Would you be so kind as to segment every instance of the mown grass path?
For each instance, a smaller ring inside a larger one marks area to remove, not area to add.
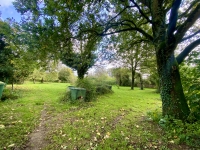
[[[1,116],[0,125],[5,126],[0,131],[0,149],[24,149],[31,150],[44,149],[48,150],[59,149],[65,149],[69,150],[76,149],[96,149],[100,150],[127,149],[169,149],[173,148],[178,149],[183,149],[183,147],[169,143],[162,135],[163,133],[159,126],[147,120],[146,113],[157,109],[160,111],[161,107],[161,102],[158,94],[156,94],[154,89],[150,89],[140,90],[136,87],[133,91],[126,87],[113,87],[114,94],[112,94],[99,97],[96,101],[86,103],[72,104],[65,102],[61,102],[60,99],[66,91],[68,84],[60,83],[53,83],[35,84],[30,83],[22,85],[16,85],[15,87],[21,95],[21,98],[13,101],[9,100],[0,103],[1,110],[0,111]]]

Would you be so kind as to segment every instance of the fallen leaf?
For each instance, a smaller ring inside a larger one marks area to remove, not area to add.
[[[109,135],[105,135],[104,138],[104,139],[108,139],[109,137]]]
[[[2,123],[0,126],[0,129],[4,129],[5,127]]]
[[[170,141],[169,142],[169,143],[174,144],[174,141],[172,140]]]
[[[138,127],[139,129],[139,125],[135,125],[137,129]]]
[[[94,139],[95,143],[97,140],[97,138],[95,136]]]
[[[110,132],[105,133],[108,135],[110,135]]]
[[[101,135],[98,131],[97,134],[98,135],[100,136]]]
[[[15,144],[12,144],[8,146],[10,148],[15,146]]]

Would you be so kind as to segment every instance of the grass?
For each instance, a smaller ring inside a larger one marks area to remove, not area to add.
[[[100,150],[127,149],[161,149],[165,150],[173,148],[174,149],[182,149],[181,145],[176,145],[170,142],[164,135],[164,133],[157,124],[147,120],[147,112],[156,110],[161,112],[161,103],[160,96],[154,92],[154,89],[150,89],[140,90],[136,87],[133,91],[126,87],[113,87],[114,94],[112,94],[99,97],[96,101],[85,103],[81,103],[72,104],[60,101],[67,88],[68,84],[64,83],[51,83],[37,84],[27,83],[22,85],[15,85],[15,90],[21,95],[19,99],[15,100],[7,100],[3,102],[0,102],[0,112],[1,116],[0,121],[0,149],[11,149],[15,148],[22,149],[28,141],[30,134],[33,130],[38,128],[39,123],[43,120],[45,120],[45,132],[44,139],[47,143],[43,145],[42,149],[46,150],[53,149],[65,149],[69,150],[74,149],[96,149]],[[45,112],[45,119],[41,118],[41,114]]]

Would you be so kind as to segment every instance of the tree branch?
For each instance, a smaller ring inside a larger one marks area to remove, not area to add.
[[[186,17],[188,13],[199,1],[200,0],[195,0],[195,2],[194,0],[186,11],[183,12],[185,13],[182,13],[179,17],[179,18]]]
[[[183,38],[181,41],[182,42],[191,38],[199,33],[200,33],[200,30],[196,31],[198,32],[193,33],[193,34],[188,36],[188,37]]]
[[[134,4],[140,13],[148,22],[152,24],[152,20],[149,19],[146,15],[141,9],[137,3],[136,4],[135,0],[131,0],[132,4],[133,2]]]
[[[153,37],[141,29],[136,27],[131,27],[133,28],[128,28],[115,31],[107,33],[101,33],[97,34],[100,36],[104,36],[111,35],[117,33],[128,31],[137,31],[145,36],[149,41],[153,41]]]
[[[139,0],[142,4],[146,6],[150,9],[151,8],[150,4],[151,6],[151,0]]]
[[[167,32],[168,37],[171,37],[173,34],[176,28],[176,25],[178,17],[178,10],[180,6],[181,2],[181,0],[175,0],[172,6],[172,7],[169,19],[168,31]]]
[[[115,16],[108,21],[107,24],[108,24],[113,20],[123,13],[127,8],[131,8],[135,6],[127,6]]]
[[[185,34],[188,30],[196,21],[199,17],[200,15],[200,2],[192,12],[191,10],[191,12],[188,16],[188,17],[185,22],[181,25],[179,27],[177,30],[176,34],[175,35],[175,36],[177,43],[181,42]]]
[[[178,63],[179,64],[183,62],[183,61],[194,48],[200,44],[200,39],[199,39],[195,41],[186,47],[176,58],[176,59]]]

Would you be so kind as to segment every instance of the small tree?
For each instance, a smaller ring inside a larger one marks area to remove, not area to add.
[[[62,81],[63,82],[71,82],[73,74],[72,70],[69,68],[65,68],[67,67],[63,68],[59,71],[58,75],[58,79]]]
[[[129,76],[130,78],[130,73],[129,69],[125,68],[115,68],[112,70],[112,74],[116,79],[116,81],[119,86],[130,86],[131,82]]]

